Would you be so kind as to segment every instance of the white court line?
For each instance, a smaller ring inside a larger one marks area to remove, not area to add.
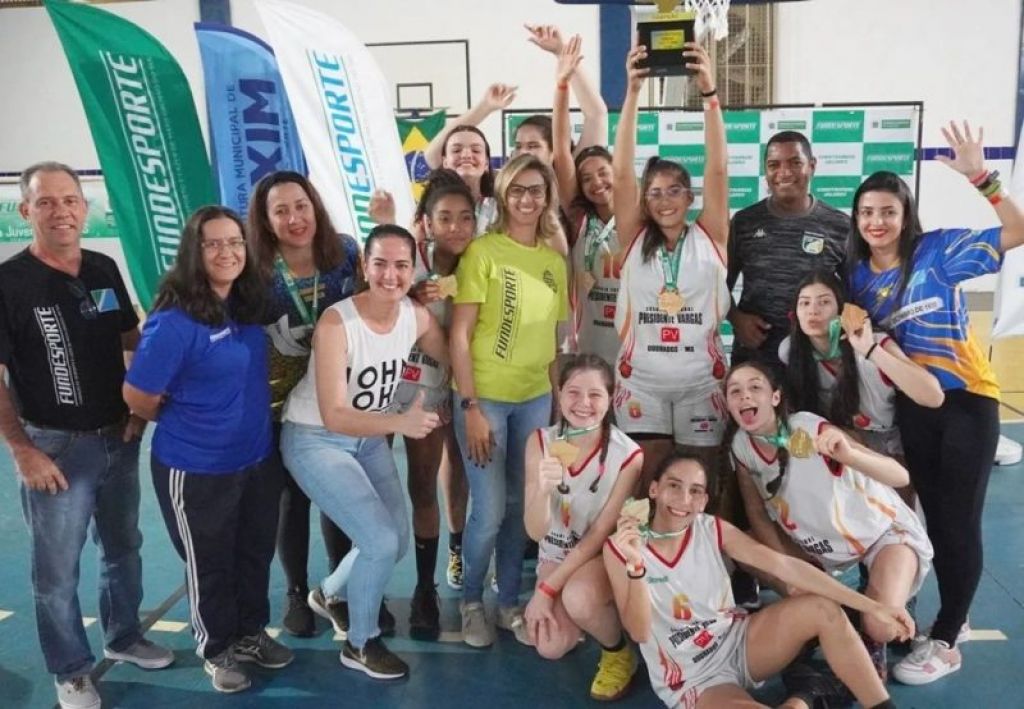
[[[11,611],[1,610],[0,611],[0,621],[4,620],[13,615],[15,613]]]
[[[97,622],[97,618],[91,617],[83,616],[82,620],[85,628],[90,627]]]
[[[1007,636],[1001,631],[996,629],[971,629],[969,637],[969,641],[1004,641],[1008,640]]]
[[[281,629],[273,627],[266,627],[265,630],[268,636],[274,639],[278,638],[282,632]]]
[[[149,630],[161,632],[169,632],[174,633],[183,631],[189,627],[188,623],[175,621],[160,620],[153,623]]]

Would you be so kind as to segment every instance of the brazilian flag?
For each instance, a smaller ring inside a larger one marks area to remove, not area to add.
[[[412,187],[414,198],[418,201],[423,191],[425,182],[430,170],[425,160],[423,152],[431,140],[444,128],[446,121],[446,113],[444,109],[422,118],[412,119],[396,117],[399,134]]]

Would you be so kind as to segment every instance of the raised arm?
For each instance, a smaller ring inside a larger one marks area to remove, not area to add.
[[[937,159],[975,183],[984,176],[983,128],[979,127],[976,140],[968,122],[964,121],[962,130],[955,122],[951,121],[948,128],[943,127],[941,132],[955,155],[951,158],[937,154]],[[1001,192],[999,201],[993,206],[1003,228],[1001,235],[1000,248],[1003,252],[1024,244],[1024,212],[1014,198],[1005,192]],[[981,186],[986,184],[982,178]]]
[[[637,570],[643,568],[643,559],[641,551],[641,541],[636,519],[621,517],[618,522],[618,531],[604,547],[603,558],[615,601],[624,629],[635,642],[643,643],[650,637],[652,621],[652,612],[645,574],[631,573],[630,569]]]
[[[879,369],[896,387],[919,405],[934,408],[941,406],[944,400],[944,393],[938,380],[925,368],[910,360],[892,338],[886,338],[880,343],[876,342],[872,329],[870,319],[866,319],[862,329],[848,336],[851,346],[861,355],[873,362]]]
[[[909,473],[900,463],[893,458],[875,452],[860,444],[853,441],[838,427],[829,424],[820,432],[815,441],[816,448],[820,454],[829,457],[878,481],[894,488],[904,487],[910,483]]]
[[[648,55],[643,45],[631,49],[626,59],[627,88],[620,114],[620,119],[617,127],[613,155],[614,207],[617,233],[621,249],[625,252],[643,224],[643,213],[635,171],[637,116],[639,105],[639,93],[650,70],[639,67],[639,63]]]
[[[575,74],[582,56],[579,52],[581,39],[576,35],[565,44],[557,55],[558,59],[556,67],[556,85],[553,103],[552,130],[553,164],[556,175],[561,206],[568,213],[571,204],[577,193],[574,159],[571,142],[571,130],[569,104],[569,81]]]
[[[728,158],[724,120],[711,69],[710,58],[704,48],[697,43],[687,43],[684,53],[687,67],[695,72],[695,83],[704,98],[705,130],[705,148],[706,156],[703,183],[703,202],[700,221],[723,255],[728,254],[729,218],[729,193],[727,169]]]
[[[515,98],[517,87],[504,84],[491,84],[478,102],[469,111],[453,119],[449,120],[444,129],[437,134],[430,142],[424,152],[424,158],[427,164],[432,170],[441,166],[444,146],[452,129],[462,125],[468,125],[477,126],[493,113],[509,106]]]
[[[562,476],[562,468],[557,458],[544,457],[538,435],[535,431],[527,440],[525,455],[525,481],[524,524],[529,537],[536,542],[540,541],[550,528],[550,493],[560,481]]]

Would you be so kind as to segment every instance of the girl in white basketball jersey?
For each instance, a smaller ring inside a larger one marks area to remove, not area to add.
[[[648,71],[638,67],[647,54],[643,45],[630,50],[627,60],[628,86],[617,131],[613,162],[616,230],[625,250],[614,320],[620,342],[617,365],[616,417],[621,428],[639,441],[645,452],[645,481],[660,459],[672,452],[674,445],[703,459],[711,469],[728,420],[719,383],[727,370],[718,330],[731,302],[726,284],[726,258],[729,223],[726,133],[706,51],[695,43],[688,43],[681,59],[694,72],[696,86],[704,98],[705,152],[702,211],[692,224],[686,218],[694,200],[691,177],[683,166],[672,160],[653,157],[648,161],[639,191],[635,175],[638,97]]]
[[[862,561],[869,570],[868,596],[886,605],[901,606],[919,589],[931,565],[933,549],[917,515],[898,497],[893,487],[906,485],[910,476],[900,464],[849,439],[840,429],[810,411],[789,414],[782,393],[769,366],[755,362],[745,362],[732,369],[725,384],[729,410],[738,427],[731,447],[742,497],[755,537],[776,550],[811,559],[828,570],[843,569]],[[864,632],[875,644],[893,641],[893,628],[866,616],[861,624]],[[888,672],[882,657],[877,668],[883,677]]]
[[[539,544],[536,590],[524,613],[528,637],[543,658],[558,659],[578,644],[585,631],[603,646],[599,668],[590,688],[593,699],[615,700],[625,694],[638,663],[624,636],[600,555],[601,544],[614,529],[619,511],[638,481],[642,462],[642,450],[614,425],[614,414],[609,406],[615,381],[610,365],[594,354],[570,356],[560,372],[558,398],[561,415],[556,425],[539,429],[529,438],[526,449],[525,523],[528,534]]]
[[[790,335],[780,344],[779,357],[786,365],[786,389],[792,410],[813,412],[844,428],[857,431],[862,442],[873,450],[884,455],[902,456],[902,448],[894,419],[896,390],[901,390],[918,405],[935,408],[942,404],[944,395],[937,378],[925,368],[911,361],[894,340],[886,335],[874,333],[869,318],[865,319],[861,328],[848,336],[842,334],[839,318],[846,302],[843,288],[838,278],[824,270],[808,274],[798,287],[793,310],[795,316]]]
[[[883,605],[853,591],[803,561],[776,552],[752,540],[729,523],[703,512],[708,501],[706,473],[698,459],[672,456],[661,463],[650,484],[651,515],[642,521],[625,513],[619,520],[617,533],[605,544],[604,561],[624,627],[641,648],[654,691],[667,706],[689,709],[717,709],[752,706],[748,690],[782,670],[802,652],[807,641],[817,639],[833,671],[864,707],[894,707],[839,603],[861,611],[903,638],[913,634],[913,623],[903,608]],[[771,605],[751,616],[734,604],[729,577],[727,557],[767,573],[804,592]],[[793,709],[809,707],[814,698],[795,695],[782,705]]]

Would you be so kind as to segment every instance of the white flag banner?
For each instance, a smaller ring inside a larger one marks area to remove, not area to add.
[[[286,0],[255,0],[283,79],[308,167],[310,180],[319,191],[335,228],[362,241],[374,225],[369,216],[370,197],[376,188],[385,189],[394,196],[398,224],[409,225],[415,208],[390,96],[389,85],[370,52],[356,36],[335,18]]]
[[[1005,253],[1003,265],[999,274],[995,293],[992,338],[998,338],[1024,335],[1024,247],[1018,247]],[[1024,128],[1022,128],[1014,162],[1009,192],[1019,204],[1024,203]]]

